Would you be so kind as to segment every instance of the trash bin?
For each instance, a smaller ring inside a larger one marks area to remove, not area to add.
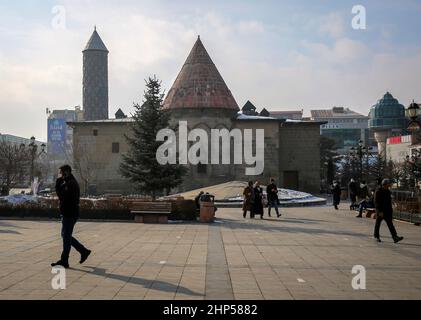
[[[200,197],[200,222],[203,223],[210,223],[214,222],[215,217],[215,213],[214,196],[209,194],[205,194]]]

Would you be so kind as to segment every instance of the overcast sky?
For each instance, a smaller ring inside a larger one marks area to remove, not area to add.
[[[278,110],[304,109],[307,115],[310,109],[344,106],[368,115],[369,108],[388,90],[406,106],[414,99],[421,102],[421,1],[413,0],[328,1],[324,0],[290,1],[210,0],[206,1],[72,0],[55,1],[51,0],[0,0],[0,132],[46,140],[47,133],[45,108],[58,109],[71,108],[82,103],[82,51],[96,24],[99,33],[109,50],[109,79],[110,117],[119,108],[130,115],[133,103],[141,101],[144,88],[144,79],[155,73],[163,82],[163,87],[168,91],[199,34],[205,46],[240,106],[250,99],[259,109]],[[365,30],[353,30],[351,8],[358,3],[366,7],[367,25]],[[62,6],[65,10],[65,29],[60,23],[55,6]]]

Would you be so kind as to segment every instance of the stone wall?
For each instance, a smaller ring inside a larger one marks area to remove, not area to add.
[[[231,111],[215,110],[211,112],[203,112],[199,109],[182,109],[172,113],[171,125],[175,126],[180,121],[187,121],[189,131],[195,128],[201,128],[206,130],[210,136],[211,128],[225,128],[230,131],[234,128],[242,130],[253,129],[253,137],[257,129],[265,129],[265,165],[263,174],[256,176],[246,176],[246,164],[238,165],[217,165],[207,164],[204,172],[199,170],[198,166],[188,164],[188,172],[182,185],[175,192],[187,191],[234,180],[246,181],[251,180],[259,180],[263,184],[267,184],[270,177],[274,177],[280,187],[285,187],[285,172],[296,172],[298,176],[298,190],[315,193],[319,192],[320,176],[320,124],[300,123],[285,123],[281,121],[261,120],[235,120]],[[123,154],[129,150],[124,134],[130,134],[129,122],[82,122],[74,125],[74,145],[75,157],[79,162],[81,167],[90,174],[90,185],[96,186],[95,190],[97,194],[108,193],[119,193],[126,194],[135,193],[135,189],[131,183],[120,175],[119,168]],[[112,153],[112,142],[119,143],[119,154]],[[76,175],[83,186],[83,180],[80,174],[76,171]],[[233,149],[231,145],[231,164],[233,161]],[[98,130],[98,136],[93,135],[93,130]]]
[[[314,123],[286,123],[281,124],[279,141],[280,145],[279,150],[280,176],[281,186],[285,186],[285,171],[298,172],[298,190],[314,193],[320,192],[320,124]]]
[[[175,109],[171,111],[171,125],[174,126],[178,125],[179,121],[187,121],[189,131],[198,128],[204,129],[208,134],[209,139],[211,136],[210,129],[220,129],[224,128],[230,131],[233,126],[232,120],[236,115],[235,111],[220,109],[211,110],[207,109],[191,108],[193,109]],[[231,181],[235,179],[235,172],[232,165],[211,165],[211,158],[208,159],[209,164],[201,166],[206,168],[206,172],[200,171],[197,165],[188,165],[188,170],[182,185],[174,191],[178,192],[182,192],[200,188],[207,186]]]
[[[235,127],[240,129],[244,132],[245,129],[253,129],[253,139],[255,139],[256,129],[263,129],[265,134],[264,153],[264,172],[257,176],[246,175],[246,167],[252,167],[245,164],[235,166],[235,180],[246,181],[254,181],[259,180],[265,186],[271,177],[272,177],[279,181],[279,128],[280,120],[264,120],[266,121],[258,120],[235,120]],[[253,152],[255,155],[255,145],[254,143]]]
[[[129,133],[129,122],[118,122],[110,123],[106,122],[90,123],[80,123],[74,125],[74,137],[73,146],[75,155],[74,158],[75,175],[79,181],[82,188],[86,188],[83,178],[87,177],[89,181],[90,194],[118,193],[129,194],[135,192],[133,185],[126,179],[121,176],[118,169],[122,159],[122,154],[127,153],[129,148],[124,135]],[[119,143],[119,153],[113,153],[112,149],[112,143]],[[93,131],[97,129],[98,135],[94,136]]]

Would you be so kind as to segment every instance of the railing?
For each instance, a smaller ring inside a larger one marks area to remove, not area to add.
[[[421,216],[420,212],[421,206],[421,194],[417,194],[414,192],[398,190],[392,190],[392,193],[394,205],[394,218],[401,220],[407,221],[412,223],[419,224],[421,223]]]

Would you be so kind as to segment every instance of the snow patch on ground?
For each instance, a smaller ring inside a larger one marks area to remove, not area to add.
[[[3,197],[0,197],[0,201],[3,202],[5,202],[9,204],[16,205],[27,203],[36,203],[39,201],[38,197],[30,195],[16,194],[18,195],[11,195]]]
[[[302,203],[318,201],[323,200],[322,198],[316,197],[308,193],[292,190],[288,189],[278,188],[278,197],[281,203]],[[228,201],[226,202],[242,202],[243,200],[243,196],[239,195],[235,196],[237,197],[232,197],[224,200]],[[263,192],[265,199],[266,197],[266,191]]]

